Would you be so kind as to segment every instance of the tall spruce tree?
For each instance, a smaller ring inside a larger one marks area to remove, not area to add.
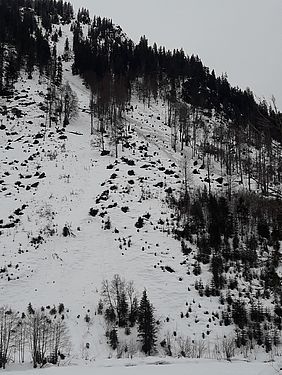
[[[140,302],[139,310],[138,323],[138,335],[142,344],[142,350],[146,355],[151,355],[155,348],[157,335],[156,337],[157,331],[156,324],[153,313],[154,309],[147,296],[146,288],[143,292],[142,298]]]

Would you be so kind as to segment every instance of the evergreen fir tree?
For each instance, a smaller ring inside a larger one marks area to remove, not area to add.
[[[156,332],[157,334],[156,324],[153,313],[154,309],[152,305],[148,299],[146,290],[144,290],[141,301],[140,301],[138,321],[138,335],[142,344],[142,350],[146,355],[151,355],[155,348],[156,342]]]
[[[35,310],[33,308],[31,303],[29,303],[28,306],[27,311],[28,309],[28,313],[31,315],[34,315],[35,314]]]
[[[109,343],[113,350],[115,350],[117,348],[118,344],[118,337],[116,328],[114,328],[110,331],[109,336]]]

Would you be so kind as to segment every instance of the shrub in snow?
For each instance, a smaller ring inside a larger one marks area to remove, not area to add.
[[[144,225],[144,219],[141,217],[140,216],[135,224],[135,227],[139,229],[141,229]]]
[[[110,217],[108,217],[104,225],[104,229],[106,230],[110,230],[111,228],[111,224]]]
[[[63,232],[62,233],[64,237],[67,237],[71,235],[70,228],[66,226],[63,227]]]
[[[99,210],[98,209],[90,208],[89,213],[90,216],[95,217],[98,213]]]
[[[56,315],[57,311],[56,307],[54,305],[52,309],[51,308],[49,312],[50,314],[51,315]]]
[[[110,154],[110,151],[106,150],[104,150],[101,152],[101,156],[106,156]]]
[[[129,211],[129,207],[127,206],[123,206],[125,207],[121,207],[122,212],[127,213]]]
[[[100,299],[98,303],[97,311],[98,315],[102,315],[103,313],[103,306],[104,308],[102,300]]]

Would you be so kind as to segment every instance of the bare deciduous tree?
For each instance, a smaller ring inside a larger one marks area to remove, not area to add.
[[[10,308],[5,307],[1,307],[0,310],[0,367],[5,368],[9,358],[10,353],[9,352],[11,348],[11,343],[14,342],[16,332],[17,318],[17,314],[13,312]]]

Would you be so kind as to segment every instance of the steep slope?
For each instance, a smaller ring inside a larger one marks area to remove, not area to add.
[[[100,294],[101,282],[117,274],[134,281],[138,291],[146,287],[156,308],[156,315],[161,323],[161,337],[168,331],[183,335],[193,335],[197,338],[207,332],[212,337],[219,336],[217,319],[207,328],[212,312],[218,309],[217,298],[199,300],[195,291],[187,289],[194,284],[196,277],[188,270],[192,267],[193,259],[184,261],[179,242],[169,234],[174,225],[174,213],[169,210],[166,202],[166,187],[178,191],[182,182],[181,172],[176,163],[180,162],[182,157],[170,150],[169,135],[164,132],[164,113],[161,104],[145,110],[136,102],[136,109],[128,114],[130,146],[122,151],[118,160],[111,155],[100,157],[99,134],[89,137],[89,115],[81,110],[88,107],[89,93],[79,78],[70,74],[70,63],[66,63],[64,75],[78,95],[80,110],[77,118],[65,129],[45,128],[45,115],[39,106],[44,99],[45,83],[37,87],[38,77],[34,75],[33,84],[23,76],[17,87],[18,95],[7,105],[6,114],[1,115],[5,128],[1,132],[1,160],[4,166],[1,175],[2,226],[0,239],[2,251],[1,302],[17,309],[24,310],[30,301],[36,307],[63,302],[70,310],[70,318],[75,323],[77,314],[83,314],[84,309],[90,309],[93,316]],[[17,121],[12,114],[15,107],[24,114]],[[99,211],[94,219],[88,214],[91,206]],[[144,226],[138,230],[135,225],[139,217],[143,218]],[[184,315],[191,305],[191,312],[189,318],[180,319],[181,311]],[[62,233],[65,226],[69,228],[71,235],[65,238]],[[105,223],[109,217],[111,227],[105,231]]]
[[[191,147],[174,152],[171,147],[171,130],[166,124],[166,107],[160,100],[147,107],[135,97],[126,112],[127,141],[125,147],[118,146],[119,157],[116,158],[110,133],[105,134],[107,155],[101,156],[101,140],[99,131],[90,136],[89,91],[80,78],[71,74],[72,61],[63,63],[63,80],[69,84],[78,97],[79,109],[77,116],[65,129],[59,124],[48,127],[45,102],[48,82],[35,73],[31,82],[24,73],[16,86],[15,96],[2,104],[0,136],[0,159],[3,166],[0,177],[1,183],[1,215],[0,219],[1,269],[1,288],[0,305],[7,304],[18,311],[24,311],[30,301],[35,307],[64,303],[67,309],[67,320],[73,346],[73,356],[91,359],[113,355],[106,342],[105,332],[108,328],[102,317],[96,314],[103,279],[111,280],[116,273],[127,280],[133,280],[139,296],[145,287],[154,306],[159,329],[159,343],[164,339],[170,340],[173,354],[183,354],[187,336],[195,346],[194,355],[220,357],[225,356],[219,348],[223,337],[230,334],[235,328],[222,322],[222,308],[218,296],[200,297],[195,287],[197,283],[206,284],[211,281],[210,264],[202,265],[202,274],[195,274],[196,245],[188,242],[189,254],[183,255],[180,241],[173,236],[178,225],[177,214],[168,204],[168,196],[172,193],[178,194],[183,184],[185,168],[190,188],[208,187],[208,172],[197,158],[193,159]],[[215,162],[211,177],[214,191],[225,191],[225,181],[216,181],[221,177],[219,165]],[[58,44],[58,53],[62,55],[66,36],[71,39],[69,26],[63,26],[63,35]],[[123,343],[129,346],[132,337],[119,333]],[[235,190],[239,188],[239,179],[232,182]],[[211,127],[215,120],[204,118]],[[90,349],[85,353],[85,344],[90,342]],[[230,293],[236,298],[239,292],[235,290]],[[86,314],[90,316],[90,323],[85,321]],[[136,330],[131,334],[136,340]]]

